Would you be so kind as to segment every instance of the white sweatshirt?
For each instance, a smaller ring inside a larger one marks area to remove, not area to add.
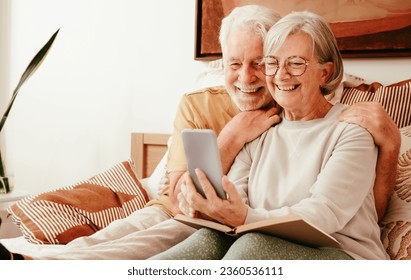
[[[289,121],[284,118],[281,123],[275,126],[247,145],[241,150],[230,170],[228,177],[236,186],[243,198],[249,206],[246,223],[291,213],[297,214],[336,238],[342,245],[343,250],[356,259],[388,259],[381,242],[373,193],[377,152],[372,136],[360,126],[338,121],[337,116],[346,107],[338,102],[324,118],[307,121]]]

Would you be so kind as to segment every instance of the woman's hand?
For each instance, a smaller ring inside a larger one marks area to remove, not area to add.
[[[179,196],[179,205],[182,212],[187,215],[194,217],[200,216],[209,219],[215,220],[221,223],[234,227],[244,224],[247,213],[247,207],[241,198],[234,185],[230,182],[226,176],[223,176],[222,181],[223,188],[227,194],[227,199],[223,200],[218,197],[213,187],[203,172],[197,168],[196,173],[204,191],[206,198],[196,191],[195,187],[188,173],[184,175],[185,177],[182,185],[181,186],[181,192]]]

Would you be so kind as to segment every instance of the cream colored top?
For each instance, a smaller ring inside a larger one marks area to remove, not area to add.
[[[246,223],[291,213],[297,214],[333,236],[342,243],[342,248],[355,259],[388,259],[380,239],[380,229],[378,225],[373,193],[377,152],[372,136],[360,126],[337,121],[337,116],[345,105],[337,103],[324,118],[307,121],[289,121],[285,119],[278,125],[272,128],[244,147],[234,162],[228,175],[234,183],[249,206]]]

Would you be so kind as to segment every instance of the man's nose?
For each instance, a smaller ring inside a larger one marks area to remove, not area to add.
[[[257,78],[256,77],[256,69],[252,68],[254,67],[247,66],[243,66],[240,72],[239,78],[242,83],[250,83],[254,82]]]

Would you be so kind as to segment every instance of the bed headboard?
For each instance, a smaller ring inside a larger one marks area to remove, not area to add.
[[[167,150],[167,142],[171,135],[167,134],[143,133],[136,132],[131,134],[131,157],[135,164],[136,171],[139,178],[146,178],[150,176],[155,169],[157,165],[161,160]]]

